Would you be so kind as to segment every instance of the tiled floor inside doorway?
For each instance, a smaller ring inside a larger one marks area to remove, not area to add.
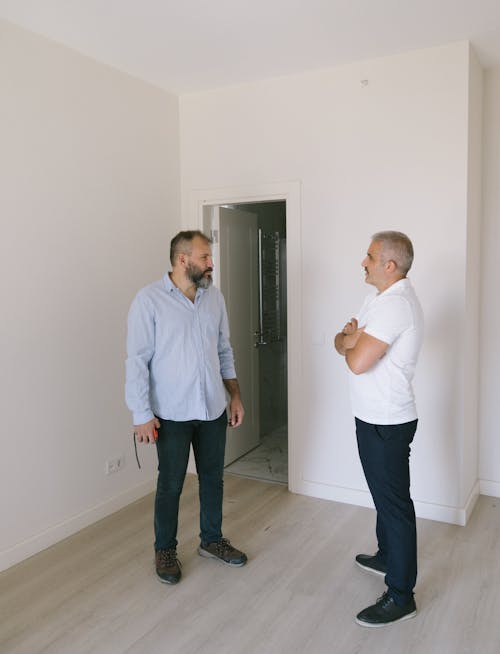
[[[288,483],[288,439],[287,426],[285,425],[262,437],[261,444],[225,468],[226,472],[250,478],[286,484]]]

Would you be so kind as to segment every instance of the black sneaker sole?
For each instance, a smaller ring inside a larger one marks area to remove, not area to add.
[[[367,566],[364,565],[355,560],[355,564],[362,570],[375,575],[385,577],[386,573],[386,571],[377,570],[377,569]]]
[[[356,617],[355,620],[357,624],[363,627],[372,628],[378,628],[387,626],[392,625],[405,620],[413,618],[417,615],[417,610],[414,611],[403,616],[399,618],[388,622],[380,623],[374,623],[366,622],[361,620]]]
[[[247,559],[241,562],[229,562],[206,550],[198,546],[198,554],[203,557],[207,558],[211,558],[216,560],[225,565],[232,567],[242,567],[247,563]]]

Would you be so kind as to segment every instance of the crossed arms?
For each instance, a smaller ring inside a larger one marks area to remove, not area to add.
[[[346,362],[351,371],[355,374],[361,374],[367,372],[377,361],[383,357],[390,345],[364,332],[364,327],[359,327],[358,322],[356,318],[352,318],[335,337],[334,344],[337,351],[340,355],[345,356]]]

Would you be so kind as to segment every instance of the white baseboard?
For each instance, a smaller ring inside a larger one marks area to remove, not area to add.
[[[480,494],[495,497],[500,497],[500,482],[491,481],[487,480],[480,480],[479,485],[480,483]]]
[[[477,482],[470,494],[464,507],[453,507],[414,500],[416,517],[463,526],[465,525],[474,507],[479,495],[479,482]],[[370,493],[367,491],[302,480],[295,492],[313,497],[366,507],[374,508]]]
[[[155,487],[155,479],[151,479],[101,504],[14,546],[7,550],[0,552],[0,571],[5,570],[107,516],[154,491]],[[480,494],[496,497],[500,497],[500,483],[480,479],[474,486],[464,507],[453,507],[418,501],[414,502],[417,517],[464,526],[469,518]],[[372,500],[368,491],[302,480],[292,492],[316,498],[330,500],[374,509]]]
[[[464,508],[465,516],[465,522],[463,523],[464,527],[467,523],[478,500],[481,493],[480,486],[480,481],[478,480],[474,485],[470,493],[467,501]]]
[[[155,488],[156,480],[151,479],[103,503],[50,528],[39,534],[18,544],[11,548],[0,552],[0,571],[4,570],[43,550],[122,508],[152,492]]]
[[[332,485],[324,483],[313,482],[306,480],[302,480],[293,491],[295,493],[317,498],[330,500],[338,502],[371,508],[374,508],[373,502],[370,493],[367,491]]]

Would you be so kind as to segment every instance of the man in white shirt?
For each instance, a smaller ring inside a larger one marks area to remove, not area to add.
[[[385,576],[387,590],[376,602],[359,613],[356,618],[358,624],[369,627],[379,627],[413,617],[417,614],[413,591],[416,582],[417,568],[415,511],[410,495],[409,453],[417,425],[416,407],[411,383],[423,337],[423,316],[421,307],[407,276],[413,260],[413,248],[408,236],[399,232],[388,231],[375,234],[362,264],[365,270],[365,281],[377,289],[367,297],[357,317],[351,319],[335,337],[335,348],[345,358],[348,368],[351,401],[355,420],[359,454],[365,475],[377,512],[376,532],[379,551],[374,555],[358,554],[355,563],[366,571]]]

